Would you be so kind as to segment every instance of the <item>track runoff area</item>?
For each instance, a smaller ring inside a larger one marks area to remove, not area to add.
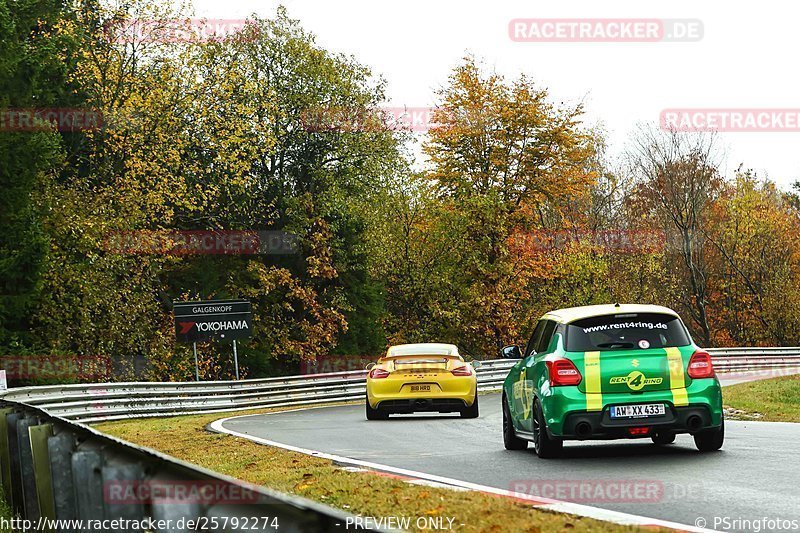
[[[468,421],[456,415],[419,414],[367,422],[362,403],[332,407],[304,408],[277,413],[228,417],[214,422],[209,429],[260,443],[331,460],[335,463],[404,477],[415,483],[427,483],[462,490],[474,490],[524,501],[540,508],[624,524],[662,527],[686,531],[763,531],[800,529],[800,500],[786,496],[796,494],[796,482],[800,477],[800,464],[796,459],[797,444],[800,440],[800,424],[748,421],[726,421],[726,442],[721,452],[703,455],[695,450],[691,436],[679,435],[672,446],[655,446],[649,441],[599,441],[567,442],[560,460],[539,460],[531,449],[519,452],[504,450],[500,430],[502,418],[499,393],[481,395],[481,417]],[[770,377],[771,373],[761,371],[720,374],[723,386]],[[386,527],[390,522],[366,521],[360,526]],[[404,517],[392,517],[391,526],[402,528]],[[437,526],[455,530],[464,525],[443,523]],[[781,370],[781,374],[800,373],[800,369]]]

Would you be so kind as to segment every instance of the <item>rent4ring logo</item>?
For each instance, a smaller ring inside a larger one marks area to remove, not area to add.
[[[639,390],[646,385],[658,385],[663,382],[663,378],[659,377],[655,378],[647,378],[641,371],[632,371],[626,376],[622,376],[612,377],[609,382],[611,384],[627,384],[630,389],[635,390]]]

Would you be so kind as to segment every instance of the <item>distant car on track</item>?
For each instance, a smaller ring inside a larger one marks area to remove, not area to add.
[[[616,304],[568,308],[549,312],[539,320],[523,354],[517,346],[508,346],[502,349],[503,358],[520,359],[505,379],[502,396],[503,438],[506,449],[525,449],[531,440],[539,457],[554,457],[560,454],[564,440],[650,438],[658,445],[672,444],[677,433],[691,433],[700,452],[720,449],[724,439],[724,424],[720,383],[715,375],[710,355],[694,344],[684,324],[674,311],[661,306]]]
[[[375,364],[368,365],[369,372],[366,384],[366,419],[371,420],[386,419],[392,413],[432,412],[459,412],[463,418],[477,418],[479,414],[477,390],[477,380],[475,370],[479,363],[466,363],[455,345],[436,343],[421,343],[392,346]]]

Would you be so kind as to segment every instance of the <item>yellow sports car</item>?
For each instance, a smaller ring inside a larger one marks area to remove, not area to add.
[[[387,419],[391,413],[436,412],[459,412],[463,418],[478,418],[478,406],[476,369],[479,363],[466,363],[455,345],[436,343],[422,343],[391,346],[386,355],[380,358],[376,364],[371,363],[366,367],[369,371],[366,383],[366,416],[368,420]]]

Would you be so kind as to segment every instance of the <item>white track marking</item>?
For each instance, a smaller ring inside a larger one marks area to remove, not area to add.
[[[215,421],[207,426],[213,431],[250,440],[259,444],[271,446],[330,460],[335,463],[395,474],[401,476],[421,480],[425,480],[454,488],[470,490],[511,498],[530,503],[540,509],[586,517],[624,525],[647,526],[654,526],[690,532],[708,532],[713,530],[692,526],[579,504],[551,499],[535,497],[525,494],[445,477],[341,456],[285,444],[225,428],[224,424],[230,420],[314,409],[322,409],[328,407],[309,407],[293,410],[251,415],[234,416]]]

